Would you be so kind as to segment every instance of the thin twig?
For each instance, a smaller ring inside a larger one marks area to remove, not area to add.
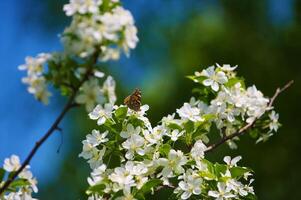
[[[57,149],[57,153],[60,153],[60,151],[64,141],[63,133],[63,129],[59,127],[57,127],[57,129],[60,134],[60,140],[61,138],[60,143]]]
[[[93,65],[97,64],[97,60],[99,53],[97,50],[92,57],[90,65],[90,67],[85,74],[83,78],[77,86],[76,86],[74,91],[69,98],[69,99],[65,106],[61,112],[52,125],[44,135],[36,142],[34,147],[32,149],[19,169],[15,172],[14,172],[13,176],[8,179],[0,189],[0,195],[4,193],[4,192],[16,178],[26,167],[34,156],[40,147],[55,131],[60,129],[59,125],[62,120],[66,114],[70,109],[74,107],[74,101],[80,88],[89,78],[91,74],[93,69]]]
[[[155,191],[158,191],[164,188],[168,188],[175,189],[176,187],[172,185],[160,185],[162,186],[158,186],[158,189],[157,187]]]
[[[209,152],[213,151],[213,150],[227,141],[239,136],[240,136],[246,133],[247,130],[254,126],[254,125],[258,119],[256,119],[251,123],[246,125],[237,131],[237,132],[232,134],[228,136],[225,136],[220,140],[218,142],[213,144],[209,146],[205,152]],[[269,102],[268,107],[272,107],[275,100],[279,95],[291,86],[294,82],[292,79],[291,81],[286,84],[286,85],[281,88],[277,88],[276,91],[272,97]]]
[[[276,92],[275,93],[271,99],[270,98],[269,107],[270,107],[272,106],[274,102],[278,95],[290,87],[294,82],[294,80],[290,80],[292,81],[289,81],[286,85],[281,88],[277,88]]]

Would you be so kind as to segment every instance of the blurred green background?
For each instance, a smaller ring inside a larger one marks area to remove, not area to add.
[[[165,115],[173,112],[190,98],[193,83],[184,77],[215,63],[238,65],[238,73],[245,78],[248,85],[254,84],[268,96],[272,95],[277,87],[283,85],[291,79],[295,79],[295,85],[278,98],[275,104],[276,109],[280,114],[280,121],[283,125],[279,132],[267,142],[255,145],[254,141],[247,136],[242,137],[237,150],[230,150],[225,145],[207,156],[212,160],[221,161],[225,155],[243,155],[242,165],[251,167],[255,172],[255,191],[259,198],[266,200],[301,199],[300,185],[301,175],[300,136],[299,125],[301,121],[300,108],[301,92],[300,88],[301,74],[300,60],[301,54],[301,1],[295,0],[207,0],[154,0],[150,1],[144,0],[134,1],[126,0],[123,6],[132,11],[138,27],[140,41],[136,50],[132,52],[130,59],[122,58],[120,62],[113,62],[104,66],[104,71],[114,76],[117,81],[118,103],[122,103],[123,98],[136,87],[141,88],[143,95],[143,103],[151,106],[148,115],[154,125]],[[41,177],[38,198],[43,200],[62,199],[85,199],[84,192],[87,186],[86,179],[90,171],[86,162],[78,157],[82,147],[81,141],[94,125],[88,118],[83,109],[71,112],[64,124],[64,136],[63,151],[55,156],[61,157],[53,170],[51,166],[53,161],[45,161],[48,168],[44,173],[49,174],[46,179]],[[23,13],[19,19],[23,20],[22,25],[39,27],[39,34],[54,35],[62,31],[69,21],[64,15],[61,8],[66,1],[38,0],[16,1]],[[64,100],[54,104],[58,112]],[[30,141],[32,145],[35,139]]]

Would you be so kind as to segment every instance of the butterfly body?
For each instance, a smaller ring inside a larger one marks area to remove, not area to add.
[[[141,91],[139,89],[135,89],[135,91],[130,95],[124,99],[124,104],[128,106],[131,109],[135,111],[140,111],[141,103]]]

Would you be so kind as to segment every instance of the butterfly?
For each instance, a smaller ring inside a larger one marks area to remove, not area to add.
[[[141,103],[141,93],[140,89],[136,88],[133,93],[124,99],[124,104],[128,106],[131,109],[135,111],[140,111]]]

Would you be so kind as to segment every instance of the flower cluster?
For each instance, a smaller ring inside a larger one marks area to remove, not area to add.
[[[83,58],[93,55],[96,51],[100,51],[99,59],[103,61],[119,59],[122,49],[126,55],[129,55],[129,50],[135,48],[138,41],[137,33],[137,29],[134,24],[134,19],[129,11],[120,6],[119,0],[71,0],[70,3],[64,6],[64,10],[67,16],[72,16],[72,22],[70,26],[66,28],[63,34],[62,39],[65,49],[69,54],[79,56]]]
[[[135,48],[138,41],[137,30],[135,26],[133,17],[129,11],[123,8],[118,0],[72,0],[63,7],[66,15],[72,17],[72,21],[69,27],[67,27],[61,37],[62,42],[65,48],[64,52],[55,52],[51,54],[40,53],[36,58],[30,57],[26,57],[26,64],[20,66],[19,70],[27,70],[27,76],[21,80],[25,83],[29,85],[28,90],[31,93],[40,101],[48,105],[50,93],[47,89],[49,83],[61,91],[62,95],[69,96],[73,93],[78,91],[78,85],[84,80],[86,80],[79,89],[79,93],[76,98],[75,102],[86,106],[87,111],[91,111],[96,104],[103,104],[107,102],[114,104],[116,100],[115,91],[115,80],[110,76],[107,77],[102,86],[99,79],[104,78],[104,74],[99,71],[98,61],[116,60],[119,59],[122,50],[128,56],[130,50]]]
[[[108,76],[106,80],[104,82],[102,87],[100,87],[99,80],[96,78],[92,78],[88,81],[84,83],[82,87],[81,86],[79,94],[76,98],[75,101],[80,104],[84,104],[86,106],[86,110],[88,111],[92,111],[96,104],[103,104],[107,102],[113,104],[115,103],[117,98],[116,97],[115,90],[116,84],[114,79],[110,76]]]
[[[146,195],[162,188],[174,188],[175,199],[184,199],[204,197],[211,199],[254,199],[255,195],[252,186],[251,169],[236,165],[242,157],[238,156],[232,159],[228,155],[224,159],[225,164],[209,162],[205,157],[207,151],[210,147],[209,142],[215,126],[221,132],[221,138],[234,134],[246,125],[255,123],[251,130],[260,130],[264,132],[268,128],[267,135],[278,130],[278,115],[268,106],[269,100],[254,86],[245,89],[243,80],[236,76],[235,68],[228,65],[210,67],[189,77],[200,85],[198,87],[199,97],[193,97],[174,113],[162,118],[161,122],[153,128],[146,115],[146,111],[150,108],[146,105],[142,105],[140,111],[136,112],[123,105],[118,106],[111,103],[96,106],[89,116],[92,120],[96,120],[99,128],[88,134],[83,142],[83,150],[80,154],[90,165],[92,171],[88,181],[90,186],[87,192],[89,199],[141,199]],[[230,147],[236,146],[233,141],[229,141]],[[263,138],[264,134],[258,134],[257,139]]]
[[[236,76],[235,70],[237,66],[233,67],[226,65],[221,66],[217,64],[217,67],[212,66],[200,72],[196,72],[194,76],[188,76],[195,82],[200,83],[203,87],[199,88],[200,94],[202,96],[199,100],[192,103],[204,114],[213,116],[213,120],[217,128],[222,131],[226,135],[230,135],[238,131],[245,123],[252,124],[259,119],[260,123],[256,123],[253,127],[263,129],[270,128],[260,135],[256,135],[259,141],[261,141],[268,136],[272,136],[272,132],[276,132],[279,126],[278,115],[269,105],[269,99],[264,96],[261,91],[258,90],[255,85],[246,88],[243,79]],[[231,141],[229,141],[230,146],[235,147],[236,145]]]
[[[13,182],[10,187],[10,192],[8,193],[4,193],[2,197],[1,195],[0,198],[2,200],[17,200],[21,199],[28,200],[34,200],[36,199],[31,197],[32,192],[37,193],[38,191],[37,185],[37,181],[33,176],[33,175],[30,170],[30,166],[28,166],[18,175],[18,179]],[[6,173],[8,173],[8,177],[12,176],[14,172],[16,172],[21,166],[19,157],[13,154],[10,158],[6,158],[4,161],[3,168],[0,168],[0,185],[1,187],[4,183],[3,178],[6,177]]]
[[[36,99],[44,103],[44,104],[48,104],[49,97],[52,94],[48,91],[47,86],[46,80],[44,76],[45,70],[45,63],[51,58],[50,54],[41,53],[36,57],[26,57],[26,64],[18,66],[20,70],[27,70],[27,76],[22,79],[22,82],[28,85],[28,92],[34,95]]]

